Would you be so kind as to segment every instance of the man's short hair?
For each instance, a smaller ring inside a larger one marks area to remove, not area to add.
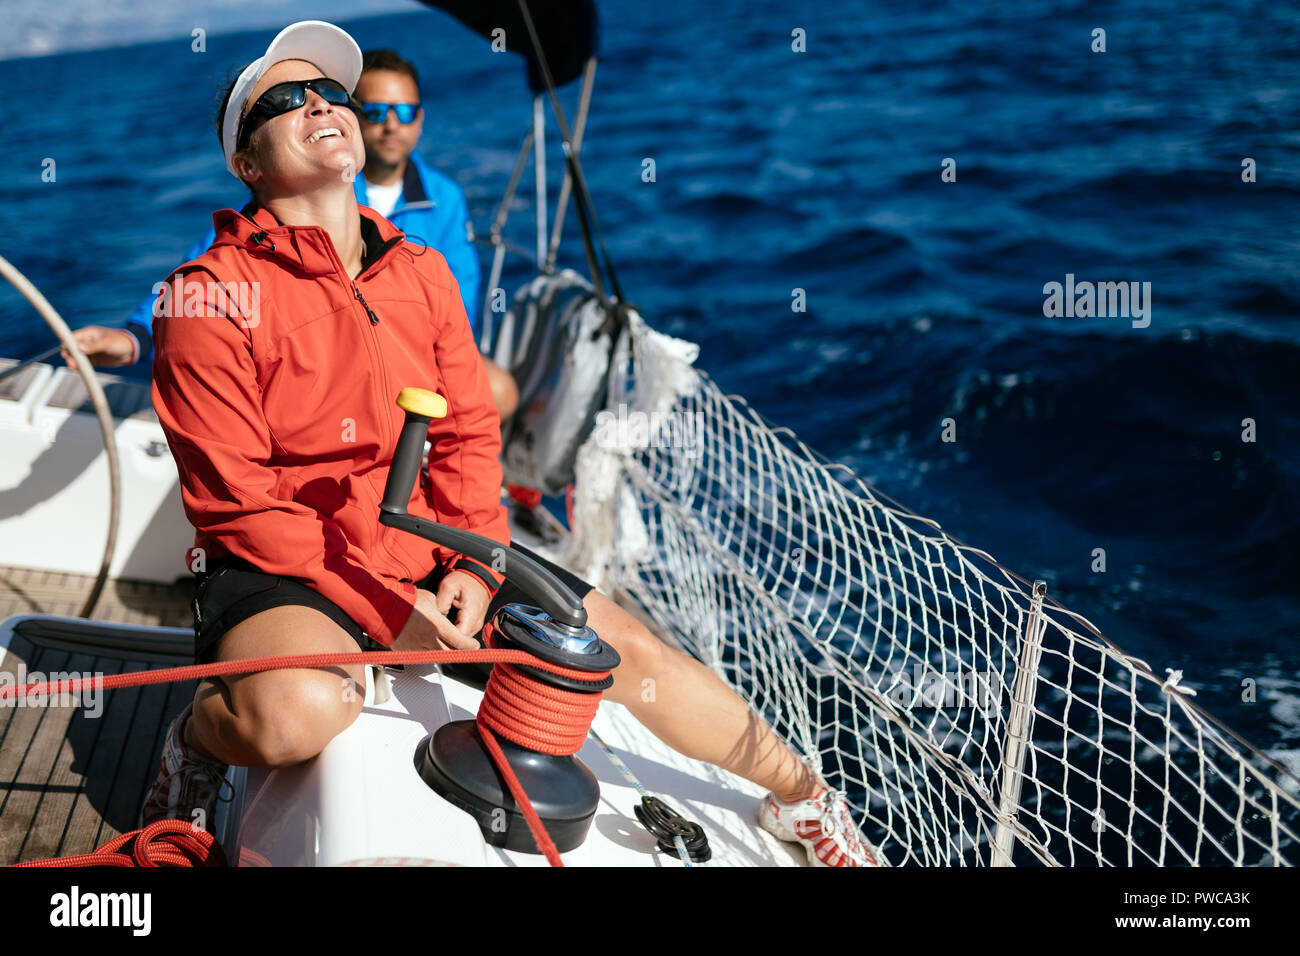
[[[417,92],[417,100],[420,100],[420,87],[417,71],[411,63],[392,50],[386,49],[367,50],[363,55],[362,73],[373,70],[386,70],[400,73],[409,76],[414,82]]]

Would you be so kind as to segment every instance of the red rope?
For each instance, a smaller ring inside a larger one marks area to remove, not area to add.
[[[543,684],[511,665],[521,664],[556,675],[587,682],[598,682],[609,676],[609,672],[591,673],[547,662],[525,651],[492,647],[484,650],[327,653],[252,658],[63,681],[35,683],[13,688],[0,687],[0,700],[24,696],[72,694],[91,688],[104,690],[292,668],[317,668],[353,664],[442,664],[488,662],[495,663],[476,721],[485,744],[541,850],[553,866],[564,866],[555,846],[495,739],[494,731],[520,745],[548,754],[572,755],[582,747],[602,695],[581,693]],[[160,820],[141,830],[123,834],[90,854],[21,863],[16,866],[226,866],[225,855],[211,834],[182,821]],[[491,628],[485,630],[489,644],[497,643]]]
[[[602,696],[601,692],[583,693],[541,683],[510,664],[498,664],[493,670],[478,713],[478,721],[516,744],[541,753],[565,756],[577,753],[582,748]]]
[[[280,669],[313,668],[353,664],[393,665],[426,663],[443,664],[486,662],[523,664],[561,676],[590,681],[592,674],[541,660],[525,651],[501,649],[452,651],[381,651],[292,655],[252,658],[62,681],[29,684],[22,687],[0,687],[0,700],[38,694],[71,694],[92,688],[105,690]]]
[[[585,693],[542,683],[508,663],[499,663],[493,668],[478,713],[476,723],[485,744],[523,816],[538,847],[553,866],[563,867],[558,850],[528,798],[495,738],[496,733],[519,745],[538,752],[563,756],[576,754],[582,747],[602,697],[602,692]],[[575,672],[581,681],[602,682],[611,672]],[[500,640],[491,628],[484,631],[488,644],[494,647]]]
[[[155,867],[162,866],[185,867],[225,867],[227,863],[224,852],[212,834],[182,820],[164,819],[155,822],[142,829],[120,835],[89,854],[19,863],[14,867]]]

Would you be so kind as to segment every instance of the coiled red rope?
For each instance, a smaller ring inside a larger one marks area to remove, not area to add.
[[[553,866],[563,866],[559,853],[504,755],[494,734],[527,748],[554,755],[572,755],[581,749],[603,694],[573,691],[544,684],[514,666],[520,664],[573,680],[598,683],[610,675],[609,671],[595,673],[568,668],[541,659],[528,652],[491,646],[498,643],[492,628],[484,629],[490,647],[482,650],[327,653],[253,658],[11,687],[0,687],[0,700],[26,696],[75,694],[87,689],[105,690],[290,668],[318,668],[354,664],[445,664],[486,662],[495,664],[476,720],[481,736],[540,849]],[[15,866],[225,866],[227,859],[212,835],[184,821],[160,820],[144,828],[121,835],[90,854],[21,863]]]
[[[478,712],[478,723],[523,747],[542,753],[565,756],[575,754],[582,748],[602,696],[601,692],[585,693],[543,683],[510,663],[499,663],[494,668]],[[587,682],[599,682],[609,675],[608,671],[597,673],[572,671],[570,675]],[[489,646],[495,646],[498,640],[494,634],[488,636]]]
[[[477,715],[476,724],[487,749],[505,781],[537,844],[552,866],[563,866],[558,851],[509,764],[494,735],[498,734],[523,747],[545,754],[567,756],[577,753],[583,746],[603,694],[599,692],[580,692],[540,682],[511,663],[502,662],[494,666]],[[587,682],[600,682],[609,676],[609,670],[597,673],[565,669],[568,677]],[[492,628],[484,631],[489,647],[495,647],[499,640]]]
[[[171,866],[176,867],[226,867],[227,862],[223,849],[211,833],[182,820],[164,819],[150,824],[143,829],[122,834],[89,854],[19,863],[14,867],[145,867]]]

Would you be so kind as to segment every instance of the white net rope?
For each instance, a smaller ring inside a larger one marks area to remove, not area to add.
[[[697,347],[654,331],[632,315],[632,355],[619,355],[608,407],[578,457],[573,512],[575,539],[564,563],[608,591],[625,591],[658,624],[733,686],[780,734],[847,796],[864,831],[895,865],[988,865],[1000,820],[1017,865],[1293,865],[1300,856],[1300,781],[1197,707],[1175,673],[1163,678],[1115,647],[1084,619],[1046,600],[1032,630],[1041,635],[1028,734],[1018,801],[1002,808],[1009,717],[1035,590],[987,556],[883,498],[844,468],[820,458],[786,429],[774,428],[692,366]]]

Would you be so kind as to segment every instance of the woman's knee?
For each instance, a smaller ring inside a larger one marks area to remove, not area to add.
[[[502,421],[509,419],[516,411],[519,399],[518,387],[511,373],[490,361],[486,361],[486,365],[494,403]]]
[[[625,684],[633,679],[639,687],[645,680],[658,681],[675,665],[674,652],[635,618],[609,599],[593,590],[583,602],[588,611],[588,622],[603,640],[610,644],[620,656],[620,665],[614,670],[615,684]]]
[[[224,678],[230,719],[225,728],[226,743],[245,756],[246,763],[264,766],[288,766],[315,757],[333,737],[348,727],[360,713],[364,696],[364,667],[337,667],[318,669],[282,669]],[[286,606],[272,609],[253,616],[223,636],[216,657],[223,660],[262,656],[356,651],[356,645],[349,635],[325,616],[310,608]]]
[[[354,680],[326,671],[295,671],[276,672],[277,680],[254,683],[244,687],[236,702],[237,728],[245,748],[255,759],[258,765],[276,767],[297,764],[316,756],[330,740],[349,726],[360,713],[365,687],[356,688]]]

